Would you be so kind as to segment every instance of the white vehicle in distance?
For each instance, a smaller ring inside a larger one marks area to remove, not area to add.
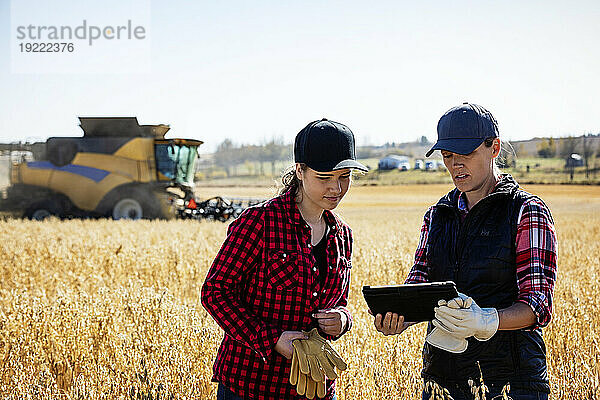
[[[434,160],[429,160],[425,161],[425,170],[428,171],[434,171],[438,169],[439,168],[439,164],[438,161]]]
[[[379,170],[392,170],[396,169],[402,171],[406,171],[411,168],[409,160],[407,156],[393,155],[389,155],[379,160],[378,167]]]

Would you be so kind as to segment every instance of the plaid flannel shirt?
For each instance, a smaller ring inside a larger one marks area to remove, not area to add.
[[[210,269],[202,289],[202,304],[225,333],[215,361],[213,381],[221,382],[240,397],[262,399],[290,399],[301,398],[289,382],[290,362],[273,349],[283,331],[308,330],[319,326],[311,314],[320,309],[338,308],[346,314],[348,322],[344,332],[350,330],[352,319],[346,308],[351,268],[352,232],[334,213],[324,210],[323,217],[329,228],[327,239],[327,273],[324,286],[320,285],[319,270],[311,250],[311,231],[299,211],[290,191],[261,205],[249,208],[229,226],[227,236]],[[332,398],[334,391],[334,381],[327,381],[327,398]],[[335,338],[320,332],[327,340]]]
[[[519,216],[516,238],[516,278],[519,291],[517,301],[528,304],[535,313],[537,322],[531,329],[535,329],[547,326],[551,319],[552,311],[553,291],[557,273],[557,241],[552,216],[546,205],[536,198],[531,198],[522,205]],[[419,242],[415,254],[414,264],[406,279],[406,283],[415,283],[428,282],[427,271],[426,246],[428,238],[432,207],[430,207],[424,217]],[[461,193],[458,200],[458,209],[463,217],[468,213],[468,208],[464,193]]]

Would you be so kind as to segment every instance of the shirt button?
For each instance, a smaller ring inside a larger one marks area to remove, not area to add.
[[[313,297],[316,297],[318,295],[317,292],[313,292]]]
[[[308,247],[309,248],[313,247],[312,246],[309,242]]]
[[[313,271],[316,272],[317,270],[317,268],[315,267],[313,267]]]
[[[332,230],[336,230],[336,226],[332,226],[331,228]]]
[[[286,252],[285,254],[284,252],[282,255],[282,258],[286,258],[287,256]]]
[[[332,269],[333,269],[333,265],[330,265],[329,268]]]

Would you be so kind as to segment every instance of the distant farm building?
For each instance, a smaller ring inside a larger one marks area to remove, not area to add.
[[[407,156],[393,155],[389,155],[379,160],[378,167],[379,170],[392,170],[397,169],[403,171],[411,169],[409,160]]]

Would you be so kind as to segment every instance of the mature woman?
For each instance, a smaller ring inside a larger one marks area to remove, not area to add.
[[[551,321],[553,290],[556,277],[556,236],[550,211],[541,199],[522,190],[510,175],[500,173],[495,163],[501,148],[496,120],[486,108],[473,104],[465,103],[446,112],[438,122],[438,140],[427,155],[439,150],[456,187],[426,211],[413,267],[405,283],[414,283],[453,280],[460,293],[460,298],[436,308],[436,316],[428,328],[428,335],[423,351],[423,378],[446,388],[455,400],[474,399],[467,381],[479,382],[480,370],[490,391],[488,399],[500,394],[503,387],[510,383],[510,395],[516,399],[547,399],[549,387],[542,329]],[[398,314],[376,315],[374,323],[377,329],[386,335],[400,333],[410,325]]]
[[[308,338],[304,332],[316,327],[325,339],[336,339],[351,328],[351,315],[346,308],[351,265],[352,231],[332,210],[338,206],[351,184],[351,169],[367,170],[356,159],[353,133],[343,124],[325,119],[309,123],[296,137],[294,147],[295,167],[283,177],[284,189],[280,195],[261,205],[250,208],[229,226],[227,237],[212,265],[202,289],[202,304],[225,332],[214,366],[213,380],[219,382],[217,399],[294,399],[300,397],[289,379],[294,340]],[[334,381],[326,381],[322,395],[328,399],[335,399]]]

